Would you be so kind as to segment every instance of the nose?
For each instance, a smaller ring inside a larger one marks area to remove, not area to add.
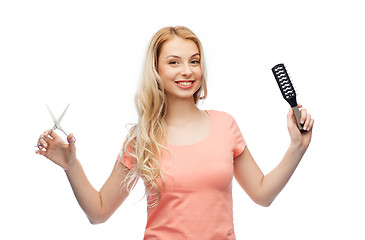
[[[191,78],[190,77],[192,74],[191,66],[188,64],[184,64],[182,67],[181,71],[181,75],[187,78]]]

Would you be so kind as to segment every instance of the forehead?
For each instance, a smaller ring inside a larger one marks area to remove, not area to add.
[[[161,48],[160,57],[172,55],[178,56],[182,57],[187,56],[189,57],[197,53],[199,53],[199,50],[196,44],[196,43],[191,40],[183,39],[179,37],[175,37],[170,40],[166,41]]]

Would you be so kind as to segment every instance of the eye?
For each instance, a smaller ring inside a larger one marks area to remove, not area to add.
[[[172,65],[177,65],[179,63],[176,61],[169,61],[169,64]]]
[[[191,64],[196,65],[200,64],[200,61],[198,60],[193,60],[192,59]]]

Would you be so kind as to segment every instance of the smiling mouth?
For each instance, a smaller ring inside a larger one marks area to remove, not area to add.
[[[192,81],[176,81],[177,84],[183,86],[189,86],[193,84],[195,82],[191,80]]]

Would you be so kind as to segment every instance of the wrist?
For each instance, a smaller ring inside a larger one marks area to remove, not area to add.
[[[67,173],[73,170],[79,163],[78,159],[76,158],[68,162],[68,164],[64,167],[64,171]]]
[[[292,141],[290,144],[289,149],[290,149],[294,152],[301,155],[304,155],[305,151],[306,153],[307,148],[300,143],[294,142]]]

